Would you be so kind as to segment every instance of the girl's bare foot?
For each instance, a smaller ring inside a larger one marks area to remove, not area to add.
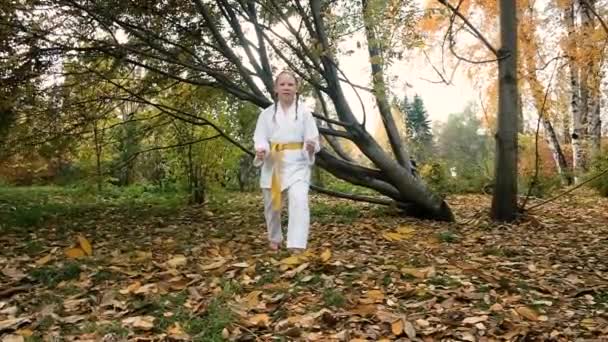
[[[274,251],[275,251],[279,250],[280,244],[281,243],[274,242],[270,242],[270,249]]]

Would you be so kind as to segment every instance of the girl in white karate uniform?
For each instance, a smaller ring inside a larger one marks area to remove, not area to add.
[[[314,163],[315,155],[320,149],[319,132],[311,112],[298,102],[299,97],[297,93],[298,82],[294,74],[288,71],[282,71],[275,80],[275,103],[262,111],[258,118],[254,136],[254,145],[256,152],[254,165],[261,168],[260,186],[263,192],[265,217],[271,249],[278,250],[283,240],[281,225],[281,207],[283,198],[287,196],[289,214],[287,234],[287,248],[296,251],[304,250],[307,246],[310,218],[308,195],[312,167]]]

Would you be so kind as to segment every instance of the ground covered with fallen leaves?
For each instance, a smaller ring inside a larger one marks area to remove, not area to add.
[[[487,217],[491,197],[472,195],[450,196],[448,200],[459,222],[449,224],[400,217],[386,208],[313,196],[311,239],[307,254],[293,256],[286,251],[272,252],[267,249],[260,196],[253,194],[226,194],[203,206],[172,205],[146,200],[118,202],[109,198],[88,203],[86,198],[56,190],[20,190],[0,191],[0,341],[162,341],[382,341],[484,341],[608,339],[608,262],[606,258],[608,234],[608,201],[584,190],[545,205],[511,226],[492,224]]]

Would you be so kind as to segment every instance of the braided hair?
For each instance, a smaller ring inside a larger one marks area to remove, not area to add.
[[[297,90],[298,85],[299,87],[299,82],[297,78],[294,73],[288,70],[284,70],[277,74],[277,75],[274,81],[274,83],[275,89],[277,84],[280,77],[284,74],[291,76],[294,80],[296,85],[295,110],[295,116],[296,122],[298,119],[298,105],[300,93]],[[273,122],[277,123],[276,122],[276,117],[278,105],[278,95],[275,91],[274,96],[274,105]]]

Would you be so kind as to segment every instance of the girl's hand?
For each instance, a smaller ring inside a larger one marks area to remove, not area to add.
[[[256,158],[260,160],[263,160],[265,158],[266,152],[264,149],[260,149],[256,150]]]
[[[306,141],[305,144],[305,148],[306,150],[312,158],[313,153],[314,155],[316,145],[314,141]]]

